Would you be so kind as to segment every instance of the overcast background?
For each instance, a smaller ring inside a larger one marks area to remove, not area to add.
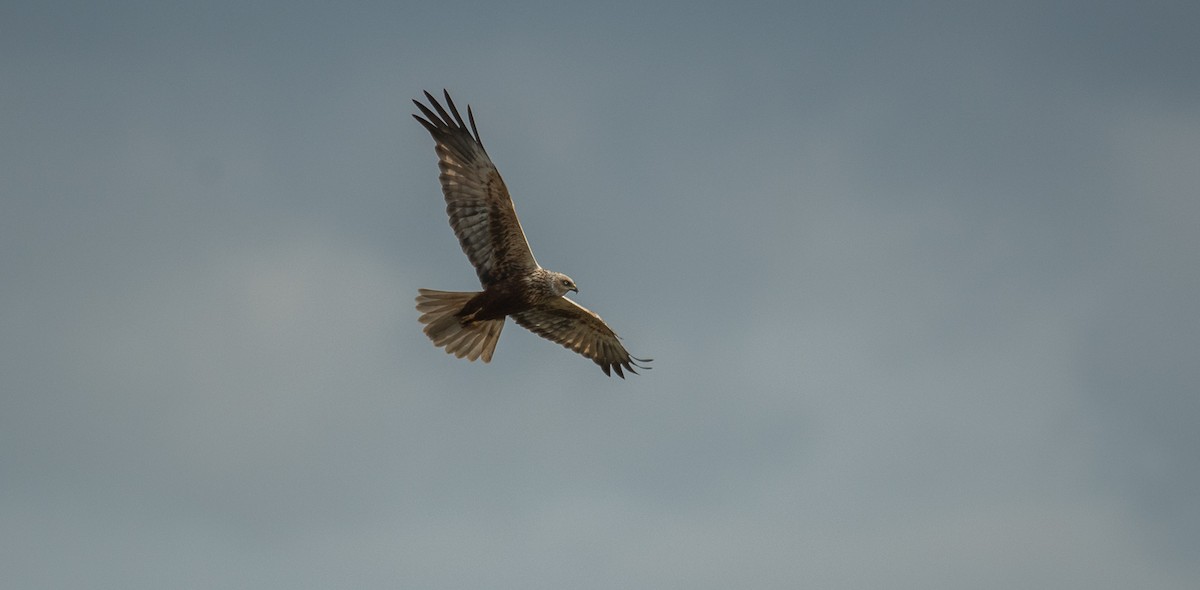
[[[5,588],[584,588],[1194,589],[1200,580],[1200,55],[1200,4],[1193,2],[1037,2],[567,3],[7,2],[0,9],[0,573]],[[431,137],[409,117],[420,91],[445,89],[473,107],[483,139],[506,179],[539,262],[578,280],[580,302],[601,314],[654,369],[625,380],[606,378],[594,364],[509,322],[491,365],[456,360],[422,335],[412,303],[418,287],[465,290],[478,286],[444,216]]]

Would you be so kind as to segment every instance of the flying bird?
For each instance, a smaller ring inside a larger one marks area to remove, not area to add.
[[[505,183],[483,147],[472,112],[468,105],[469,128],[447,92],[443,91],[448,112],[429,92],[424,92],[430,106],[413,101],[422,114],[412,116],[429,131],[435,141],[440,171],[440,180],[452,229],[476,272],[483,290],[476,292],[455,292],[420,289],[416,302],[425,333],[435,345],[458,357],[490,362],[507,316],[536,334],[560,344],[594,361],[608,375],[647,369],[649,360],[631,356],[612,329],[597,315],[564,296],[569,292],[579,292],[575,282],[567,275],[542,268],[535,259],[517,217]]]

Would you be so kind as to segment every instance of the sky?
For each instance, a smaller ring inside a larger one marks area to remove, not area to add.
[[[8,588],[470,588],[1193,589],[1200,580],[1200,165],[1200,6],[1193,2],[451,2],[343,2],[9,2],[0,7],[0,568]],[[444,88],[473,109],[485,146],[503,174],[539,263],[576,279],[579,302],[600,314],[653,369],[623,380],[509,322],[490,365],[452,358],[425,339],[413,308],[416,289],[475,290],[478,284],[444,217],[432,139],[411,117],[413,99]]]

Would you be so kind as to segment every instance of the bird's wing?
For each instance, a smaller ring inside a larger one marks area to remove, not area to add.
[[[636,374],[638,369],[649,369],[648,363],[652,359],[639,359],[630,355],[620,342],[618,337],[599,316],[565,297],[551,299],[545,304],[511,316],[518,324],[543,337],[558,343],[594,361],[609,376],[612,369],[624,379],[623,369]]]
[[[413,115],[431,134],[436,143],[436,152],[439,158],[440,178],[451,226],[484,286],[538,267],[517,217],[507,189],[497,169],[488,156],[480,140],[472,112],[468,106],[469,129],[447,92],[445,98],[449,112],[428,92],[424,93],[433,109],[417,101],[413,101],[424,116]]]

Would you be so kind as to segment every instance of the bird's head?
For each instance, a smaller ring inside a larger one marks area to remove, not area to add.
[[[561,273],[553,272],[549,275],[551,282],[551,287],[553,292],[558,296],[563,296],[569,291],[579,292],[575,283],[570,277]]]

